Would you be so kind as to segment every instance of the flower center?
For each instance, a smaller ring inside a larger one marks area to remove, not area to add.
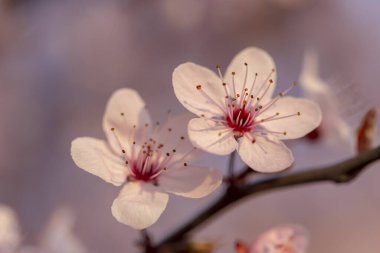
[[[246,132],[250,132],[254,127],[254,119],[252,116],[250,111],[245,108],[245,106],[242,107],[244,108],[236,108],[232,109],[230,113],[227,114],[226,119],[227,125],[235,132],[239,134],[242,134]]]
[[[137,180],[146,181],[144,182],[154,181],[161,173],[163,169],[161,168],[159,163],[157,163],[155,157],[154,158],[151,152],[149,152],[143,151],[143,154],[139,156],[137,160],[132,162],[133,163],[130,168],[133,179]]]
[[[159,123],[157,121],[149,138],[147,134],[147,129],[151,126],[147,123],[140,127],[133,125],[131,136],[130,135],[126,144],[122,142],[118,135],[117,129],[111,128],[116,141],[119,146],[122,153],[122,157],[130,173],[127,179],[131,181],[139,181],[150,182],[154,184],[159,184],[158,179],[161,174],[168,170],[173,166],[182,163],[184,167],[188,166],[187,159],[195,149],[185,150],[184,151],[183,146],[187,146],[184,141],[185,137],[182,135],[177,135],[179,131],[174,131],[175,126],[171,126],[159,127]],[[119,114],[123,117],[126,115],[122,112]],[[180,148],[180,152],[176,151]]]

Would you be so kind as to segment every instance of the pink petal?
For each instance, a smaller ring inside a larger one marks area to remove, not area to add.
[[[76,165],[86,171],[101,178],[107,182],[112,184],[118,186],[125,182],[127,175],[127,168],[123,162],[123,160],[112,153],[108,145],[103,141],[98,139],[87,137],[76,138],[72,143],[71,148],[71,155]]]
[[[121,154],[122,149],[126,150],[126,155],[130,155],[130,147],[132,142],[134,141],[135,135],[139,134],[144,129],[144,125],[147,124],[150,126],[151,122],[150,116],[145,108],[145,104],[137,92],[131,89],[119,89],[113,93],[107,104],[105,113],[103,119],[103,128],[110,144],[114,151]],[[115,137],[116,133],[119,142]],[[111,132],[111,128],[116,129]],[[145,131],[150,129],[149,126]],[[136,128],[133,127],[135,124]]]
[[[272,95],[275,88],[276,78],[276,73],[271,71],[275,68],[275,64],[271,56],[265,51],[261,49],[253,47],[250,47],[243,50],[235,56],[230,64],[227,69],[225,75],[225,79],[229,85],[232,84],[232,72],[235,72],[235,85],[237,93],[241,94],[244,87],[244,83],[246,71],[245,63],[247,63],[248,71],[247,79],[246,83],[245,88],[251,89],[253,83],[255,78],[255,73],[258,73],[255,83],[253,91],[254,96],[262,94],[267,86],[269,79],[273,80],[273,84],[271,84],[264,98],[261,98],[261,101],[264,102],[270,99]],[[268,79],[268,74],[271,74],[270,78]],[[258,93],[259,90],[263,91],[258,94]]]
[[[210,117],[223,114],[221,107],[224,105],[224,101],[225,93],[222,85],[222,81],[218,78],[214,72],[204,67],[191,63],[183,63],[174,70],[172,80],[175,94],[177,98],[182,104],[186,108],[191,112],[199,116],[203,115],[206,117]],[[199,84],[202,89],[196,89]]]
[[[176,169],[171,169],[161,175],[159,179],[159,183],[162,188],[169,192],[182,196],[192,198],[200,198],[208,195],[218,188],[222,182],[223,178],[221,174],[218,170],[212,168],[198,167],[187,166]]]
[[[174,148],[176,151],[176,155],[172,157],[172,162],[173,162],[183,157],[186,153],[190,152],[193,148],[188,138],[187,133],[187,126],[189,122],[194,115],[190,113],[183,113],[171,117],[161,126],[160,126],[158,131],[153,135],[153,139],[159,144],[163,144],[162,151],[163,155],[168,152],[171,153]],[[190,160],[193,155],[186,157]]]
[[[148,227],[155,223],[165,209],[169,199],[168,194],[158,191],[159,188],[149,184],[133,182],[128,182],[120,192],[118,197],[114,201],[112,207],[112,214],[119,222],[140,230]]]
[[[293,163],[294,159],[291,151],[287,148],[283,142],[274,138],[269,139],[268,137],[258,136],[254,136],[254,141],[244,136],[239,141],[238,153],[243,161],[250,167],[254,170],[265,173],[277,172],[286,169]]]
[[[232,132],[228,128],[224,127],[222,128],[216,125],[216,123],[210,120],[203,118],[195,118],[190,121],[188,127],[188,132],[190,140],[193,145],[207,152],[219,155],[226,155],[234,151],[237,147],[237,143]]]
[[[278,100],[275,104],[257,118],[258,123],[262,119],[264,119],[279,113],[278,118],[284,117],[292,115],[291,117],[284,118],[271,120],[267,122],[260,123],[261,126],[270,131],[279,132],[276,136],[280,139],[292,139],[299,138],[304,136],[320,125],[322,118],[321,110],[318,105],[310,100],[305,99],[301,98],[287,97],[283,97]],[[300,115],[296,114],[300,113]]]

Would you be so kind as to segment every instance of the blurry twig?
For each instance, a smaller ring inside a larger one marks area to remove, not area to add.
[[[324,182],[345,183],[352,180],[361,173],[368,164],[380,159],[380,145],[379,147],[363,153],[353,158],[334,165],[330,166],[276,176],[252,183],[240,186],[232,185],[228,187],[223,195],[211,205],[171,234],[152,248],[155,250],[150,252],[166,252],[161,250],[173,243],[177,243],[187,237],[191,231],[213,218],[227,207],[241,199],[250,196],[263,192],[281,188],[318,182]]]

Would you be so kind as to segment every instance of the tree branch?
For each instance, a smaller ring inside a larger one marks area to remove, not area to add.
[[[327,181],[325,182],[344,183],[349,182],[362,172],[367,165],[375,161],[380,159],[380,146],[374,149],[361,154],[353,158],[331,166],[276,176],[241,186],[233,186],[228,187],[224,194],[210,206],[201,212],[177,230],[164,239],[160,243],[153,247],[158,250],[166,246],[177,243],[184,239],[190,232],[207,221],[214,217],[219,213],[232,204],[245,197],[254,195],[263,192],[276,189],[299,185]]]

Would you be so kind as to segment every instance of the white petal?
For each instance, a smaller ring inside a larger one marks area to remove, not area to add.
[[[77,166],[92,174],[97,176],[101,178],[107,182],[118,186],[125,182],[127,174],[127,169],[121,157],[120,158],[113,154],[110,149],[108,145],[103,141],[98,139],[87,137],[76,138],[72,143],[71,148],[71,154],[72,158]]]
[[[127,88],[115,91],[108,101],[103,119],[103,128],[110,144],[114,151],[121,154],[121,150],[124,149],[127,155],[130,155],[130,148],[132,143],[136,137],[144,128],[145,123],[151,125],[151,119],[145,107],[145,103],[136,91]],[[119,143],[115,137],[115,133],[120,141]],[[115,128],[115,132],[111,131],[111,128]],[[136,124],[136,128],[132,127]],[[145,131],[150,129],[148,127]]]
[[[219,155],[226,155],[234,151],[237,147],[237,143],[233,135],[233,133],[226,128],[222,128],[218,127],[214,121],[208,120],[204,118],[193,118],[189,123],[188,128],[188,132],[190,140],[194,146],[199,148],[207,152]]]
[[[187,126],[189,122],[194,115],[188,112],[169,117],[171,118],[162,125],[158,131],[153,135],[153,139],[154,139],[159,143],[164,145],[162,149],[164,154],[168,152],[171,153],[174,148],[176,151],[176,155],[171,159],[174,161],[179,158],[193,149],[193,147],[190,142],[187,135]]]
[[[272,72],[275,68],[275,64],[271,56],[265,51],[261,49],[253,47],[250,47],[243,50],[235,56],[230,64],[227,69],[225,75],[225,79],[230,86],[232,82],[232,72],[235,72],[235,85],[237,93],[241,94],[244,88],[248,88],[250,90],[255,79],[255,74],[258,74],[254,85],[253,94],[255,96],[260,96],[263,103],[271,98],[272,95],[275,88],[276,78],[276,72]],[[248,70],[247,79],[245,83],[244,83],[246,71],[245,63],[247,63]],[[270,86],[264,97],[261,97],[268,85]],[[269,84],[269,79],[273,79],[273,83]],[[270,75],[270,78],[267,77]],[[261,92],[257,91],[261,90]]]
[[[269,173],[276,172],[287,169],[293,162],[294,160],[292,153],[285,145],[282,141],[278,140],[274,137],[270,138],[261,136],[254,136],[255,141],[254,143],[249,139],[245,136],[240,139],[239,144],[238,152],[242,160],[250,167],[254,170],[265,173]]]
[[[192,198],[200,198],[208,195],[218,188],[222,182],[223,178],[221,174],[218,170],[212,168],[198,167],[187,166],[182,168],[174,169],[170,169],[162,174],[159,179],[159,183],[162,188],[169,192],[182,196]]]
[[[13,252],[19,245],[21,241],[21,236],[18,219],[16,213],[9,207],[5,205],[1,204],[0,205],[0,252]]]
[[[155,223],[165,209],[169,199],[168,194],[158,191],[159,188],[149,184],[130,182],[125,185],[119,194],[119,195],[114,201],[112,207],[112,214],[119,222],[137,229],[143,229],[148,227]]]
[[[223,113],[220,107],[224,105],[224,99],[225,95],[221,80],[217,77],[215,73],[204,67],[191,63],[185,63],[180,65],[174,70],[172,79],[174,91],[177,98],[182,104],[186,108],[193,113],[199,115],[197,116],[205,115],[205,117],[211,117],[215,115],[220,115]],[[197,85],[201,85],[201,90],[197,90]]]
[[[260,123],[261,126],[268,130],[278,132],[277,137],[280,139],[293,139],[302,137],[307,134],[320,125],[322,118],[322,114],[320,109],[318,105],[310,100],[300,98],[288,97],[284,97],[280,99],[272,106],[266,111],[258,117],[258,121],[279,113],[279,118],[289,115],[294,115],[294,116],[276,120],[272,120],[267,122]],[[296,115],[299,111],[300,115]],[[281,134],[285,132],[287,134]]]

